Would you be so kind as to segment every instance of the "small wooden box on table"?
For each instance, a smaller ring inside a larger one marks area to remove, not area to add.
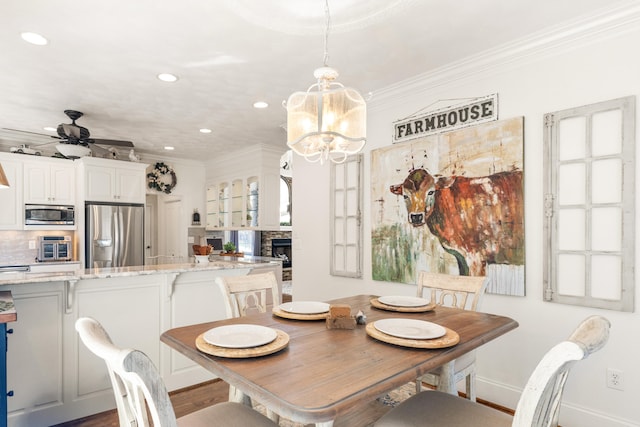
[[[326,319],[326,325],[327,329],[355,329],[356,325],[355,317],[351,315],[351,309],[350,305],[346,304],[331,304],[330,307],[329,314]]]

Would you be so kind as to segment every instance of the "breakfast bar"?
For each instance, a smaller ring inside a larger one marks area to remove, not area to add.
[[[158,338],[164,330],[194,323],[226,319],[222,296],[214,279],[219,276],[242,275],[275,270],[277,277],[281,277],[281,261],[272,258],[248,257],[224,261],[213,257],[207,265],[193,263],[81,270],[55,273],[14,273],[0,277],[0,292],[11,292],[21,321],[12,326],[14,333],[9,337],[7,359],[7,387],[15,393],[7,400],[9,426],[49,426],[114,408],[113,392],[104,365],[81,344],[73,326],[78,317],[92,317],[104,324],[114,341],[126,347],[141,349],[154,361],[170,391],[215,378],[204,369],[161,344]]]

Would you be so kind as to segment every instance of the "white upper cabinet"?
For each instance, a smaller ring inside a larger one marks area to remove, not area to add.
[[[144,164],[118,161],[106,159],[94,158],[82,158],[81,162],[84,172],[84,200],[89,201],[125,203],[144,203],[146,191],[145,187],[146,179],[146,165]]]
[[[56,160],[26,159],[24,162],[24,204],[75,205],[75,200],[76,176],[73,162],[66,160]]]
[[[257,146],[240,153],[217,159],[211,170],[215,170],[216,176],[208,177],[209,184],[206,189],[206,228],[210,230],[219,229],[228,229],[232,230],[243,229],[277,230],[280,226],[280,179],[279,166],[280,152]]]
[[[9,182],[9,188],[0,188],[0,204],[2,207],[0,210],[0,230],[22,230],[24,223],[24,210],[22,189],[23,187],[23,163],[21,159],[17,158],[17,154],[4,154],[0,153],[0,163]]]

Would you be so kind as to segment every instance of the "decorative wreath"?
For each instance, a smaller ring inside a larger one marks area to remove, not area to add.
[[[177,178],[174,170],[164,163],[162,162],[157,162],[154,167],[153,171],[147,174],[148,183],[148,187],[167,194],[170,194],[177,183]],[[168,183],[167,175],[170,176],[172,182]]]

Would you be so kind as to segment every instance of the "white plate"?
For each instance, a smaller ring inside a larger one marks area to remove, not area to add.
[[[429,322],[415,319],[397,318],[391,318],[387,319],[382,319],[374,322],[374,327],[378,330],[384,333],[395,337],[411,339],[432,339],[441,337],[446,334],[445,328],[439,325]]]
[[[428,300],[423,298],[410,296],[383,296],[378,298],[378,301],[384,304],[392,306],[405,307],[418,307],[427,305],[429,302]]]
[[[295,301],[286,303],[279,305],[279,307],[282,310],[290,313],[301,314],[318,314],[328,312],[330,307],[329,304],[323,302],[307,301]]]
[[[247,324],[236,324],[217,327],[205,332],[203,338],[207,343],[218,346],[228,348],[248,348],[255,347],[267,344],[275,340],[277,336],[277,332],[273,329],[264,326]]]

